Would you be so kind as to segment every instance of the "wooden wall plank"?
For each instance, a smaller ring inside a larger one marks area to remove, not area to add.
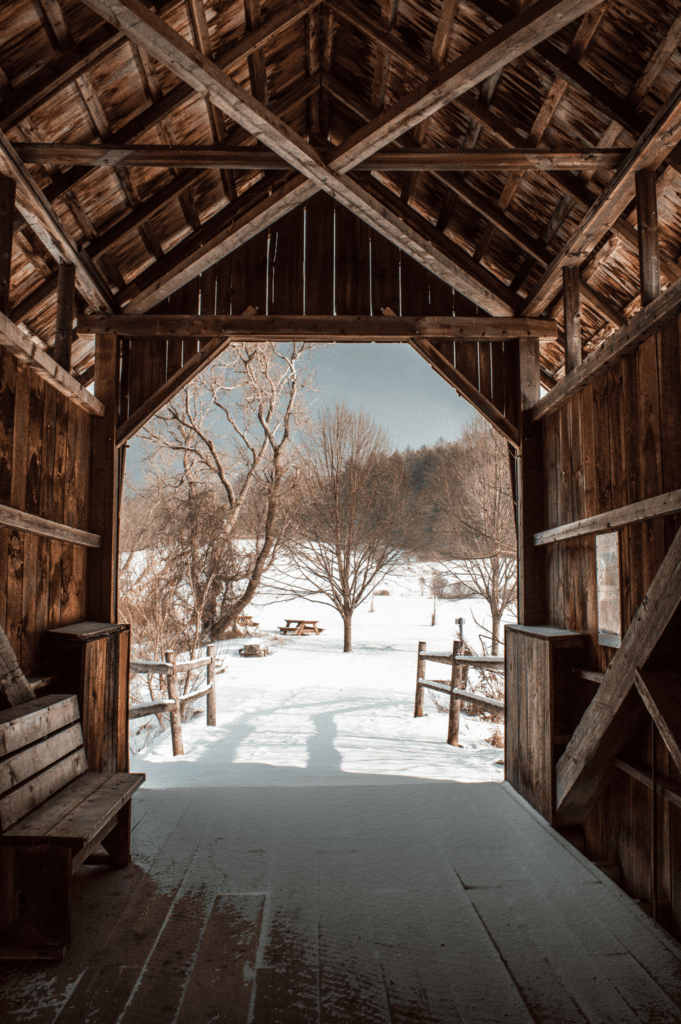
[[[341,315],[370,315],[371,287],[370,228],[352,213],[341,206],[336,206],[336,285],[335,289],[336,303],[336,314]]]
[[[394,314],[399,315],[401,308],[400,273],[400,252],[398,248],[374,230],[371,236],[372,256],[371,267],[372,311],[374,316],[380,315],[382,309],[387,308],[391,309]]]
[[[640,439],[642,447],[643,491],[642,498],[650,497],[663,493],[663,483],[659,380],[657,336],[652,335],[638,349],[642,428]],[[657,519],[643,523],[644,583],[646,592],[666,553],[664,521]]]
[[[456,341],[454,346],[455,350],[455,367],[479,389],[478,360],[478,345],[474,342],[460,342]],[[457,292],[455,296],[455,316],[477,316],[479,312],[478,307],[469,299]],[[515,381],[511,380],[507,382],[507,391],[514,386]],[[511,422],[518,423],[517,417]],[[510,419],[508,413],[504,414]]]
[[[334,200],[326,194],[319,193],[306,203],[306,261],[305,265],[306,281],[305,314],[334,315],[334,278],[333,267],[334,245]]]
[[[15,358],[5,349],[0,346],[0,504],[11,504],[11,492],[13,441],[16,383],[16,373],[17,363]]]
[[[24,510],[27,468],[28,450],[27,446],[29,427],[30,403],[30,372],[26,366],[17,364],[16,373],[12,459],[12,474],[10,504],[19,509]]]
[[[659,379],[660,421],[660,440],[662,456],[662,485],[665,492],[681,487],[681,431],[679,427],[679,410],[681,410],[681,346],[679,342],[679,322],[675,319],[666,324],[657,335]],[[667,550],[681,523],[681,515],[674,515],[665,518],[665,544]]]
[[[305,246],[304,227],[305,216],[303,208],[298,208],[283,218],[271,229],[269,273],[270,277],[269,292],[269,311],[271,315],[281,314],[302,315],[304,311],[304,260]]]
[[[267,310],[268,250],[268,232],[264,231],[247,242],[232,254],[232,315],[242,315],[249,306],[256,308],[259,314],[264,315]]]

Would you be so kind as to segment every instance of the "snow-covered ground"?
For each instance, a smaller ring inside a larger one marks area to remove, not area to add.
[[[270,646],[270,657],[243,659],[237,654],[244,640],[225,641],[218,646],[220,669],[217,679],[217,728],[206,728],[205,713],[183,728],[185,755],[173,758],[169,730],[131,758],[131,770],[147,773],[146,788],[225,786],[296,786],[394,784],[428,781],[482,782],[503,780],[502,751],[487,742],[496,726],[462,714],[459,750],[446,745],[447,719],[426,695],[426,718],[413,718],[417,643],[423,639],[432,653],[449,653],[456,630],[455,619],[464,616],[464,637],[480,650],[478,622],[484,621],[486,605],[482,600],[438,601],[436,627],[431,626],[432,598],[419,595],[418,572],[388,579],[384,585],[391,596],[375,597],[373,613],[367,601],[353,617],[353,653],[342,653],[342,621],[334,609],[302,600],[250,606],[249,613],[261,624],[253,641]],[[277,628],[286,618],[317,618],[324,631],[321,636],[280,637]],[[448,667],[429,662],[426,677],[447,679]]]

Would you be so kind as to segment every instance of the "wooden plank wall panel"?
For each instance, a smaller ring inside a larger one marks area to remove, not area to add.
[[[320,193],[311,199],[306,208],[305,313],[309,315],[334,315],[334,233],[335,205],[332,197]]]
[[[18,363],[5,349],[0,356],[0,503],[67,525],[88,530],[89,464],[91,437],[91,419],[26,366]],[[25,672],[30,675],[42,671],[40,641],[44,630],[84,618],[86,550],[3,527],[0,531],[0,623],[7,634]]]
[[[336,311],[337,315],[369,315],[371,304],[371,273],[370,240],[371,232],[368,226],[343,207],[336,205],[335,253],[336,283],[335,287]]]
[[[273,315],[277,314],[300,315],[304,314],[304,290],[305,218],[303,208],[298,208],[278,222],[272,230],[270,241],[269,280],[269,312]]]
[[[399,315],[401,308],[401,290],[400,273],[401,254],[399,249],[377,232],[372,232],[371,238],[372,288],[372,312],[375,316],[379,315],[383,309],[389,308],[394,314]]]
[[[599,377],[560,410],[543,422],[547,499],[547,528],[681,488],[681,349],[678,323],[674,320]],[[595,859],[621,863],[624,888],[641,901],[650,899],[650,865],[652,793],[640,783],[620,773],[584,824],[588,854]],[[604,670],[612,656],[611,649],[597,645],[595,538],[553,544],[547,551],[550,625],[588,632],[591,639],[584,667]],[[623,628],[627,628],[679,526],[678,516],[628,526],[620,531],[621,597]],[[681,811],[658,796],[658,896],[662,921],[681,938]],[[681,777],[661,740],[657,744],[658,771],[681,785]],[[643,766],[651,766],[650,733],[648,729],[635,750],[628,753]]]

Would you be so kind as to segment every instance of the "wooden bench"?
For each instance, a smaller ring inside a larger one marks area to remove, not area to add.
[[[89,858],[98,863],[106,859],[114,867],[126,867],[130,862],[131,797],[146,777],[142,774],[88,772],[76,695],[48,695],[0,712],[0,930],[0,958],[62,958],[70,939],[71,874]],[[95,854],[101,844],[107,855]]]

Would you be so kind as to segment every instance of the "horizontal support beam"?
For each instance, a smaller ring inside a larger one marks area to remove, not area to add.
[[[657,793],[675,805],[681,808],[681,786],[677,783],[665,776],[657,774]],[[619,758],[615,758],[614,763],[617,768],[652,790],[653,786],[651,771],[638,768]]]
[[[645,521],[681,511],[681,489],[624,506],[614,510],[543,531],[534,534],[534,544],[540,546],[575,537],[606,533],[632,523]]]
[[[8,350],[20,361],[28,365],[40,376],[89,414],[95,416],[104,416],[104,407],[102,402],[84,388],[43,349],[0,312],[0,345]]]
[[[13,508],[5,505],[0,505],[0,526],[6,527],[59,541],[92,548],[101,548],[101,536],[49,520]]]
[[[441,655],[429,654],[425,652],[418,653],[419,660],[451,665],[452,661],[453,655]]]
[[[500,317],[476,317],[296,316],[130,315],[105,315],[79,316],[77,328],[79,335],[113,333],[125,337],[227,337],[237,340],[282,340],[306,338],[328,341],[408,341],[413,337],[440,337],[471,341],[505,341],[521,337],[537,337],[553,340],[558,339],[558,327],[554,321]]]
[[[681,280],[671,285],[655,299],[633,316],[626,325],[615,332],[597,349],[587,355],[580,364],[557,384],[554,389],[534,406],[532,412],[533,421],[540,420],[551,414],[569,398],[578,393],[598,375],[638,346],[671,319],[681,313]]]
[[[270,149],[258,146],[186,146],[43,143],[20,143],[15,145],[16,152],[24,162],[45,165],[88,166],[122,166],[272,170],[289,169],[290,164]],[[405,148],[397,151],[379,152],[358,164],[356,171],[427,171],[432,170],[465,172],[484,171],[600,170],[617,168],[628,153],[628,149],[567,149],[547,150],[529,149],[507,150],[459,150],[424,148]],[[317,150],[324,160],[332,152],[331,148]]]

